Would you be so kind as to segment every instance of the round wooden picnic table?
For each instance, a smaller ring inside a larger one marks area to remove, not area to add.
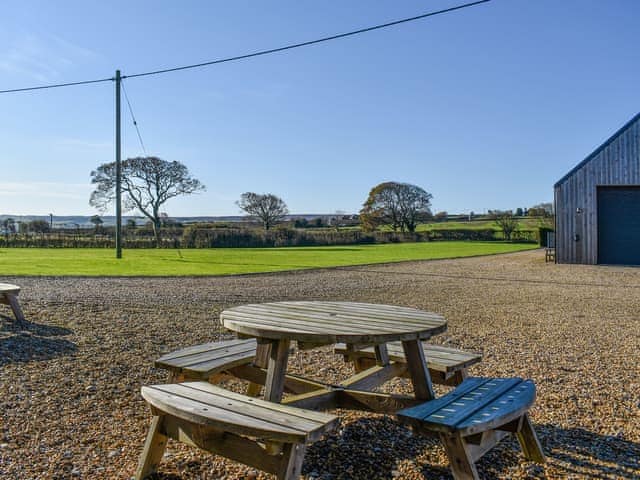
[[[287,378],[286,369],[291,340],[296,341],[299,348],[304,349],[338,343],[345,343],[356,348],[375,346],[376,366],[359,373],[338,385],[325,385],[309,381],[309,391],[287,399],[283,403],[304,407],[318,407],[322,405],[351,406],[355,403],[377,411],[387,411],[396,407],[401,408],[410,403],[396,400],[400,397],[370,392],[372,389],[392,378],[408,372],[413,384],[415,397],[411,400],[429,400],[434,398],[429,372],[422,348],[421,341],[446,330],[446,320],[441,315],[406,307],[348,302],[310,301],[293,301],[243,305],[228,309],[221,313],[221,319],[224,326],[244,337],[254,337],[259,342],[254,366],[266,368],[265,399],[274,402],[281,402]],[[401,340],[406,359],[406,364],[390,362],[385,343]]]

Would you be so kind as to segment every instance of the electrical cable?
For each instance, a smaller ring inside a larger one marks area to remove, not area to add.
[[[160,74],[202,67],[217,64],[235,61],[265,55],[316,44],[355,35],[414,21],[474,6],[491,1],[492,0],[481,0],[461,5],[408,18],[377,25],[361,29],[308,41],[271,49],[259,51],[247,54],[194,64],[123,76],[122,78],[133,78]]]
[[[246,54],[199,63],[162,69],[129,75],[124,75],[120,78],[134,78],[161,74],[178,71],[197,68],[251,58],[317,44],[360,34],[401,24],[415,21],[475,6],[481,4],[490,2],[492,0],[480,0],[452,7],[390,22],[335,35],[325,37],[309,41],[287,45],[282,47],[258,51]],[[115,81],[115,77],[82,81],[12,89],[0,90],[0,94],[21,92],[62,87],[90,84],[111,81]]]
[[[146,150],[139,128],[138,124],[135,117],[128,95],[124,84],[125,82],[121,80],[121,87],[124,94],[125,98],[132,120],[133,124],[135,127],[140,144],[143,152],[145,156],[148,156]]]
[[[40,86],[18,88],[5,90],[0,90],[0,94],[9,93],[21,92],[46,89],[50,89],[54,88],[72,86],[90,84],[111,81],[115,80],[114,76],[110,78],[106,78],[74,82],[63,83],[59,84],[55,84]]]

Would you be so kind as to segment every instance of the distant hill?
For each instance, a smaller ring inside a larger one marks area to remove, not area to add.
[[[233,223],[245,221],[246,217],[238,215],[239,216],[206,216],[184,217],[170,217],[171,219],[183,224],[196,223],[205,223],[222,222]],[[53,215],[53,222],[54,228],[71,228],[76,226],[83,227],[92,227],[93,225],[90,221],[91,216],[59,216]],[[0,214],[0,222],[8,218],[12,218],[17,222],[29,222],[35,220],[42,220],[50,222],[51,218],[47,215],[18,215]],[[285,216],[287,220],[292,220],[304,218],[308,220],[314,219],[319,217],[326,218],[335,217],[335,214],[293,214]],[[143,225],[147,223],[146,217],[134,216],[123,216],[123,225],[130,219],[135,220],[138,225]],[[115,225],[115,216],[101,216],[105,226],[111,226]]]

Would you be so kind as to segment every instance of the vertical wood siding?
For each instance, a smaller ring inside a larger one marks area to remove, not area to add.
[[[558,263],[575,263],[598,264],[598,231],[597,190],[598,186],[624,185],[640,185],[640,113],[572,171],[555,185],[554,195],[556,216],[556,258]],[[575,235],[579,235],[579,240],[575,241]],[[583,213],[577,213],[580,208]]]

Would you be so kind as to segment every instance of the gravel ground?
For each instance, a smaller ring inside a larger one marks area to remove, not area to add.
[[[545,264],[540,250],[499,256],[224,278],[134,279],[108,278],[3,278],[24,288],[20,298],[30,324],[19,329],[3,307],[0,326],[0,477],[14,479],[131,478],[151,416],[139,394],[140,385],[163,382],[167,375],[152,366],[154,359],[167,351],[220,337],[217,317],[222,309],[243,303],[300,299],[327,299],[397,304],[443,313],[449,321],[449,330],[433,341],[483,353],[483,362],[472,369],[472,374],[533,377],[538,387],[538,400],[530,413],[549,461],[543,467],[523,460],[515,441],[507,439],[477,464],[482,478],[640,478],[640,269]],[[419,438],[387,416],[338,411],[343,420],[339,430],[308,449],[303,470],[306,479],[450,478],[443,449],[433,440]],[[161,466],[162,480],[272,478],[242,465],[171,442]],[[351,369],[327,348],[291,356],[291,368],[330,382],[351,374]],[[404,381],[387,384],[386,390],[407,391]]]

